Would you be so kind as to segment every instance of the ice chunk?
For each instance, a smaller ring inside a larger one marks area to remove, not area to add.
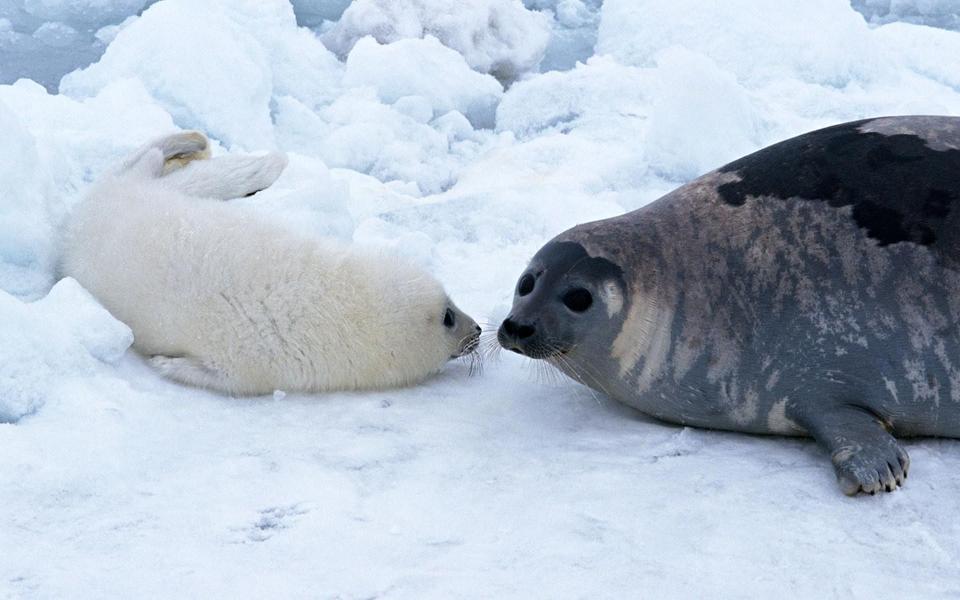
[[[647,66],[655,64],[657,53],[671,46],[680,46],[705,55],[743,82],[764,82],[786,77],[841,87],[853,79],[866,79],[875,73],[884,58],[863,18],[843,2],[832,0],[809,0],[785,3],[778,0],[676,0],[668,3],[655,0],[608,0],[603,4],[597,51],[608,53],[629,64]]]
[[[354,225],[350,209],[352,205],[346,183],[333,178],[325,164],[316,158],[290,153],[288,165],[278,180],[268,188],[248,198],[232,200],[236,206],[248,206],[267,219],[308,237],[326,237],[349,241],[353,235]]]
[[[745,89],[738,83],[733,75],[721,69],[707,57],[675,46],[660,53],[656,58],[657,68],[653,83],[653,101],[649,111],[644,147],[651,169],[667,178],[677,181],[688,180],[750,152],[760,145],[758,131],[760,118]]]
[[[496,127],[499,132],[511,131],[523,140],[547,129],[567,126],[587,114],[595,118],[609,118],[625,114],[636,114],[649,103],[650,77],[639,68],[623,65],[607,57],[599,57],[568,72],[552,72],[515,84],[505,95],[497,110]]]
[[[146,140],[175,129],[170,116],[147,93],[138,81],[127,79],[110,83],[96,96],[78,101],[61,95],[50,95],[43,87],[29,80],[22,80],[11,86],[0,86],[0,101],[10,109],[21,126],[29,130],[35,140],[36,158],[41,175],[35,175],[31,181],[42,182],[46,172],[53,187],[46,204],[37,203],[34,210],[43,210],[56,229],[65,214],[79,198],[83,189],[99,173]],[[0,202],[0,210],[9,202]],[[49,283],[40,291],[46,293]]]
[[[340,64],[308,30],[298,28],[290,4],[279,0],[214,1],[200,3],[187,0],[169,0],[152,6],[136,21],[120,32],[99,62],[65,77],[61,84],[61,91],[75,97],[90,96],[119,78],[136,78],[170,113],[180,127],[200,129],[230,145],[237,145],[251,149],[272,147],[274,143],[270,104],[273,94],[290,95],[311,106],[329,99],[340,76]]]
[[[532,8],[541,8],[553,11],[551,38],[540,66],[541,71],[566,70],[573,68],[577,62],[586,62],[594,53],[600,16],[600,2],[596,0],[534,0],[529,0],[525,3]]]
[[[301,26],[313,28],[322,25],[324,21],[337,21],[350,4],[352,0],[291,0],[296,15],[297,21]]]
[[[46,22],[36,29],[32,36],[48,46],[59,48],[67,47],[76,44],[80,34],[72,27],[63,23],[57,22]]]
[[[0,100],[0,131],[3,131],[4,140],[0,147],[0,237],[0,289],[22,298],[36,298],[52,284],[52,271],[55,259],[54,231],[47,211],[50,182],[49,174],[42,168],[35,139],[21,124],[20,119]]]
[[[960,0],[852,0],[851,5],[873,23],[888,23],[896,21],[900,21],[955,30],[960,30]]]
[[[417,95],[411,95],[407,96],[402,96],[393,103],[393,108],[403,114],[420,123],[427,123],[433,118],[434,112],[433,102],[428,97]]]
[[[0,423],[14,423],[42,407],[48,388],[68,378],[92,373],[99,361],[115,363],[133,342],[132,331],[108,313],[75,281],[68,278],[57,283],[43,300],[25,304],[5,292],[0,291],[0,358]]]
[[[88,65],[102,55],[107,41],[95,34],[100,30],[114,26],[125,18],[136,14],[154,0],[0,0],[0,83],[9,83],[23,77],[34,79],[49,89],[54,89],[62,76],[71,70]]]
[[[265,51],[253,36],[223,14],[217,4],[171,1],[155,4],[135,22],[119,33],[100,61],[83,70],[69,74],[61,81],[60,92],[79,98],[93,95],[118,78],[138,78],[150,93],[160,101],[181,127],[201,129],[224,142],[254,148],[273,146],[273,134],[269,111],[271,89],[270,70]],[[223,98],[244,99],[240,101],[223,102]]]
[[[277,98],[275,116],[279,142],[284,149],[320,157],[328,166],[352,169],[387,182],[395,180],[415,182],[421,193],[435,193],[446,189],[454,182],[459,171],[479,150],[483,134],[476,132],[478,137],[468,142],[451,143],[446,131],[437,130],[443,125],[435,122],[424,124],[421,115],[410,116],[379,100],[372,87],[361,87],[350,90],[329,106],[313,111],[291,97]]]
[[[361,38],[371,35],[383,44],[407,38],[420,38],[431,35],[447,46],[461,53],[471,67],[479,71],[491,74],[503,82],[511,82],[527,72],[536,71],[549,41],[550,19],[548,15],[526,9],[519,0],[481,0],[470,2],[455,0],[355,0],[343,14],[339,22],[323,35],[324,44],[344,58]]]
[[[406,96],[422,96],[430,101],[435,113],[439,114],[454,110],[461,112],[477,127],[493,127],[495,108],[502,94],[502,87],[493,77],[475,72],[469,68],[461,55],[443,45],[435,38],[428,36],[422,39],[406,39],[383,45],[371,37],[362,38],[354,47],[347,60],[343,84],[351,87],[372,86],[381,100],[391,104]]]
[[[41,21],[60,21],[65,23],[98,27],[108,23],[116,23],[130,15],[135,14],[152,2],[147,0],[21,0],[22,8],[25,13]]]
[[[102,27],[95,32],[96,39],[105,46],[109,45],[116,37],[119,32],[137,20],[138,16],[133,15],[127,18],[120,23],[109,25]]]

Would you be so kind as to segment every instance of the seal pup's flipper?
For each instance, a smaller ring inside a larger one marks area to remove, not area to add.
[[[224,391],[229,389],[229,380],[227,376],[217,369],[206,365],[196,359],[189,357],[173,357],[162,355],[155,355],[148,359],[149,364],[157,370],[161,375],[178,382],[198,387]]]
[[[879,491],[892,491],[902,484],[907,477],[910,461],[909,457],[881,419],[868,409],[853,405],[845,405],[827,411],[799,416],[797,419],[830,455],[840,487],[846,495],[855,495],[860,492],[873,494]]]
[[[275,182],[287,165],[287,158],[283,153],[272,152],[264,155],[252,156],[228,155],[207,160],[193,161],[181,168],[169,173],[163,177],[163,183],[191,196],[224,200],[248,196],[267,188]]]
[[[157,138],[147,143],[136,151],[122,163],[119,170],[120,174],[134,172],[151,177],[157,177],[183,167],[190,162],[210,158],[210,151],[208,139],[203,133],[196,131],[186,131]]]

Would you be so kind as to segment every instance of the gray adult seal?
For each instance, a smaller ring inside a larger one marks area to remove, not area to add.
[[[895,490],[906,478],[910,460],[895,436],[960,436],[960,117],[912,116],[864,120],[818,130],[771,146],[709,173],[638,210],[614,218],[580,225],[557,236],[536,254],[518,281],[512,312],[497,331],[500,345],[530,357],[546,360],[577,381],[662,420],[693,426],[762,434],[812,436],[829,452],[842,490],[848,494]]]

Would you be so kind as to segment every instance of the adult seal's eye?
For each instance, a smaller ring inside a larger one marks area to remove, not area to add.
[[[530,274],[526,274],[522,276],[518,283],[517,291],[520,296],[525,296],[529,294],[533,290],[535,283],[534,277]]]
[[[443,322],[444,326],[448,328],[453,328],[455,324],[455,316],[451,309],[447,308],[444,315]]]
[[[562,300],[565,306],[572,311],[580,313],[589,309],[593,301],[592,294],[587,290],[583,288],[576,288],[570,290],[564,294]]]

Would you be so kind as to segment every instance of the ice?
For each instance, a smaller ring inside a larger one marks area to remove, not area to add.
[[[97,96],[80,101],[49,93],[39,85],[29,80],[23,80],[11,86],[0,86],[0,127],[6,134],[0,149],[0,186],[3,190],[3,199],[0,203],[0,288],[20,298],[35,299],[45,294],[55,279],[59,231],[66,215],[93,178],[145,140],[175,128],[170,116],[157,105],[136,81],[124,80],[111,83]]]
[[[319,27],[326,21],[337,21],[350,4],[352,0],[292,0],[292,4],[299,24],[305,27]]]
[[[67,278],[57,283],[45,298],[32,303],[25,303],[0,290],[0,339],[5,340],[0,350],[0,424],[13,423],[40,410],[50,389],[66,379],[93,374],[97,361],[116,363],[132,343],[133,336],[129,328],[115,319],[105,310],[74,280]]]
[[[4,141],[0,146],[0,187],[3,191],[0,197],[0,289],[22,298],[35,298],[53,283],[52,271],[55,258],[55,243],[52,226],[46,207],[50,190],[50,178],[40,165],[36,139],[20,123],[16,115],[0,99],[0,131],[4,131]]]
[[[669,47],[656,56],[656,78],[651,82],[652,98],[646,130],[645,150],[654,171],[671,180],[687,180],[750,152],[761,144],[759,111],[752,98],[732,74],[721,69],[708,57],[679,47]]]
[[[422,39],[403,39],[383,46],[369,36],[358,41],[348,56],[343,83],[349,87],[371,86],[376,90],[379,99],[387,103],[394,103],[405,97],[417,96],[428,99],[434,112],[439,115],[455,109],[465,115],[475,126],[492,128],[494,120],[494,112],[502,94],[502,86],[491,76],[473,72],[459,53],[444,46],[435,38],[429,35]]]
[[[0,83],[10,83],[21,77],[30,77],[54,91],[61,76],[76,68],[85,66],[100,57],[107,43],[96,35],[101,28],[114,26],[147,6],[153,0],[0,0]]]
[[[372,175],[383,181],[414,182],[421,193],[435,193],[448,188],[455,182],[462,167],[480,151],[489,133],[474,132],[468,121],[466,131],[461,123],[458,135],[450,136],[444,128],[450,117],[424,123],[428,108],[431,116],[452,101],[469,105],[470,97],[457,98],[448,92],[457,88],[435,87],[432,99],[421,96],[400,96],[400,107],[383,103],[373,87],[363,86],[350,89],[330,105],[313,111],[291,97],[283,97],[276,100],[275,118],[279,144],[287,150],[319,156],[331,167],[341,167]],[[484,98],[484,90],[474,92],[473,98]]]
[[[61,83],[61,91],[69,96],[81,98],[94,94],[119,78],[136,78],[169,112],[180,127],[204,130],[229,146],[251,149],[275,147],[270,106],[274,94],[290,96],[311,104],[324,101],[339,78],[340,65],[311,33],[297,27],[291,6],[284,1],[209,2],[199,3],[188,0],[168,0],[150,7],[138,20],[119,32],[100,61],[85,69],[66,76]],[[243,101],[224,103],[222,98],[242,98]]]
[[[707,55],[722,68],[732,72],[744,82],[760,82],[789,77],[842,87],[854,78],[863,78],[879,70],[885,49],[876,44],[863,18],[842,2],[834,0],[810,0],[800,3],[785,3],[774,0],[712,0],[705,2],[694,0],[679,0],[667,3],[654,0],[607,0],[603,5],[597,52],[615,56],[626,63],[641,66],[653,65],[658,51],[676,45]]]
[[[600,16],[600,0],[527,0],[524,5],[534,9],[547,9],[553,12],[551,37],[540,66],[540,71],[566,70],[574,67],[577,62],[584,62],[594,53]]]
[[[339,55],[345,57],[361,38],[370,35],[382,43],[394,42],[401,39],[434,36],[442,43],[460,53],[471,67],[483,73],[489,73],[506,83],[537,69],[549,42],[550,28],[549,17],[543,13],[528,10],[517,0],[477,0],[469,3],[456,0],[357,0],[351,3],[338,22],[323,35],[324,42]]]
[[[175,2],[159,2],[145,12],[141,18],[119,33],[99,62],[64,78],[59,87],[64,94],[79,98],[93,95],[118,78],[136,78],[160,101],[181,127],[202,129],[229,144],[237,144],[255,149],[274,146],[269,107],[271,93],[270,70],[265,51],[254,37],[240,27],[219,7],[211,3],[179,3]],[[223,97],[243,97],[245,102],[223,103]],[[195,73],[205,73],[201,81]],[[192,69],[183,69],[184,64],[190,64]]]
[[[568,127],[573,123],[586,118],[603,119],[638,113],[650,104],[649,77],[642,69],[624,65],[605,57],[597,57],[571,71],[547,73],[513,85],[497,109],[497,131],[512,132],[523,139],[538,135],[549,129]]]
[[[288,155],[289,163],[279,179],[269,188],[250,197],[236,200],[236,205],[247,205],[260,213],[264,219],[273,221],[288,229],[310,237],[323,237],[351,241],[355,226],[348,184],[335,178],[324,163],[313,157],[292,153]]]
[[[567,227],[637,208],[704,172],[760,147],[819,126],[881,114],[960,114],[960,33],[951,30],[947,2],[863,2],[854,10],[845,0],[675,0],[382,1],[283,0],[40,1],[29,4],[0,0],[0,82],[32,77],[0,88],[0,441],[4,469],[0,469],[0,597],[233,597],[632,597],[764,597],[789,592],[800,597],[866,596],[951,597],[960,581],[960,524],[951,511],[960,492],[960,445],[954,440],[910,440],[911,476],[904,490],[880,497],[847,499],[836,489],[828,458],[810,440],[763,439],[661,424],[507,352],[485,362],[481,377],[457,361],[420,387],[376,393],[230,398],[168,383],[129,350],[129,333],[71,280],[56,281],[63,224],[95,178],[146,139],[197,127],[213,137],[213,153],[284,149],[290,164],[274,187],[234,202],[300,235],[331,237],[407,255],[437,275],[458,305],[492,330],[508,313],[517,276],[540,245]]]
[[[960,30],[960,1],[956,0],[852,0],[853,7],[867,18],[872,23],[887,23],[895,21],[900,21],[955,30]]]
[[[145,0],[24,0],[18,3],[24,12],[36,19],[44,21],[58,21],[77,24],[98,24],[108,22],[118,22],[130,15],[136,13],[152,2]]]

